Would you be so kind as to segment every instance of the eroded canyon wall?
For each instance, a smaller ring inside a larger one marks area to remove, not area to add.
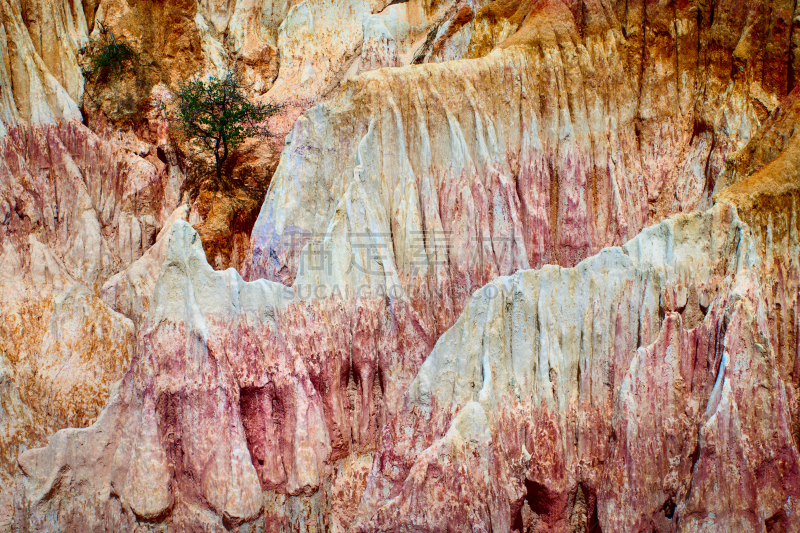
[[[174,146],[163,106],[171,100],[175,87],[192,75],[217,72],[239,59],[256,95],[266,92],[277,75],[278,30],[292,4],[162,2],[31,2],[14,0],[2,3],[2,61],[0,65],[0,131],[3,145],[0,255],[2,294],[2,432],[0,526],[9,527],[16,456],[27,448],[42,445],[58,428],[86,426],[95,420],[108,397],[109,389],[128,367],[167,248],[169,231],[176,219],[192,219],[208,241],[210,257],[220,259],[213,245],[221,246],[225,263],[234,263],[247,249],[247,212],[242,218],[236,212],[243,205],[257,214],[258,203],[245,190],[243,202],[186,205],[181,188],[186,171],[180,150]],[[135,70],[101,85],[91,76],[91,53],[112,34],[141,52]],[[236,173],[247,174],[244,187],[263,187],[276,163],[281,144],[276,139],[238,155]],[[327,61],[317,50],[324,46],[323,33],[313,27],[303,37],[310,50],[294,52],[300,62],[309,65]],[[321,94],[306,91],[286,116],[276,117],[275,132],[288,128],[296,114]],[[364,9],[353,13],[347,24],[360,30]],[[424,31],[426,17],[421,17],[414,31]],[[230,238],[239,242],[240,253],[228,246]],[[232,227],[239,217],[245,220],[245,228]],[[294,93],[279,97],[282,102],[292,98]]]
[[[17,471],[13,525],[18,531],[174,530],[483,530],[487,531],[790,530],[797,527],[797,434],[798,253],[795,74],[797,37],[793,2],[405,2],[140,2],[105,0],[80,4],[4,2],[3,166],[3,349],[4,475]],[[187,202],[180,189],[186,171],[159,106],[186,76],[218,71],[240,60],[255,98],[287,104],[270,126],[287,141],[250,142],[239,156],[243,198]],[[104,27],[144,51],[141,75],[102,89],[78,77],[88,43],[101,40]],[[271,183],[250,237],[243,214],[257,205],[247,191]],[[244,277],[210,267],[240,266]],[[713,487],[731,487],[722,499]]]
[[[795,390],[781,376],[792,371],[776,363],[778,348],[769,341],[768,306],[755,242],[731,205],[721,204],[706,213],[676,216],[648,229],[622,247],[608,249],[570,270],[551,267],[503,278],[479,292],[450,331],[444,334],[409,388],[402,412],[389,424],[371,472],[357,530],[443,530],[457,523],[456,530],[518,530],[693,531],[760,531],[766,526],[795,530],[800,519],[793,504],[798,486],[798,457],[794,431],[797,415]],[[479,500],[464,497],[465,488],[483,495]],[[796,358],[796,346],[785,356]],[[796,236],[789,241],[796,254]]]
[[[719,19],[691,4],[680,11],[657,5],[612,8],[589,3],[578,19],[566,5],[555,1],[515,5],[511,16],[494,3],[479,13],[470,51],[474,55],[487,48],[487,31],[506,32],[496,50],[475,59],[371,72],[348,81],[330,100],[310,110],[295,124],[251,239],[252,262],[245,265],[245,276],[292,282],[305,241],[320,242],[343,225],[354,235],[368,230],[346,219],[344,196],[357,182],[366,189],[380,225],[372,230],[388,237],[385,250],[393,258],[407,293],[424,295],[419,309],[441,333],[454,322],[471,292],[494,277],[549,263],[572,265],[607,246],[621,244],[669,213],[707,208],[726,155],[744,146],[789,87],[772,79],[787,80],[791,54],[771,66],[759,49],[777,41],[763,26],[770,24],[762,6],[714,6],[729,17],[722,32]]]

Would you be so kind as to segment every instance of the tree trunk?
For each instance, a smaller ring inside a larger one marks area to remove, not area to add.
[[[227,157],[227,146],[222,137],[218,137],[214,149],[215,165],[217,184],[220,188],[226,188],[222,178],[222,169],[224,162]],[[220,144],[222,143],[224,147],[224,154],[220,157]]]

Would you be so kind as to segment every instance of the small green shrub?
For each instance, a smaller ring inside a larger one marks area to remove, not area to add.
[[[138,52],[126,42],[121,40],[118,42],[113,33],[101,24],[101,32],[106,38],[106,42],[100,46],[91,57],[91,69],[86,73],[100,81],[105,81],[117,78],[137,62],[139,57]],[[110,35],[110,42],[108,38]]]
[[[124,72],[127,68],[130,62],[137,58],[137,54],[133,48],[125,42],[119,43],[114,42],[105,45],[101,47],[97,54],[92,57],[92,70],[95,75],[102,79],[109,78],[115,78]]]

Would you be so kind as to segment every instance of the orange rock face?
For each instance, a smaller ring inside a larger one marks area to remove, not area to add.
[[[792,531],[800,530],[800,167],[797,6],[791,1],[412,1],[186,2],[7,0],[0,4],[0,148],[0,482],[0,529],[24,532],[143,531],[483,531],[487,532]],[[252,98],[286,105],[269,124],[276,138],[250,139],[233,155],[227,169],[237,189],[183,194],[187,163],[166,110],[179,83],[193,75],[214,75],[235,62],[241,66]],[[82,73],[107,28],[142,52],[127,77],[102,84]]]

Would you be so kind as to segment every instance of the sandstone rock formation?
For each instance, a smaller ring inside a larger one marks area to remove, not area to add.
[[[368,230],[352,221],[340,222],[347,190],[360,182],[371,198],[380,233],[390,236],[397,268],[406,292],[426,295],[418,310],[441,333],[457,318],[467,296],[495,276],[548,263],[572,265],[607,246],[622,244],[648,224],[672,212],[707,208],[726,155],[744,146],[759,125],[762,108],[773,109],[786,86],[773,81],[791,70],[784,59],[770,64],[741,50],[772,41],[769,33],[753,34],[748,25],[768,23],[756,5],[732,19],[726,31],[739,28],[741,39],[721,38],[704,11],[692,8],[680,13],[663,7],[600,9],[597,5],[577,19],[564,3],[553,1],[519,5],[514,13],[494,13],[509,6],[490,4],[477,18],[469,53],[479,56],[493,30],[510,36],[485,58],[372,72],[347,81],[338,94],[300,118],[291,134],[252,237],[252,264],[246,265],[245,276],[292,282],[304,240],[319,241],[343,224],[354,235]],[[670,26],[682,28],[674,37],[663,33]]]
[[[370,370],[364,335],[393,329],[364,319],[369,302],[360,301],[349,333],[341,327],[349,317],[338,301],[294,300],[283,285],[264,281],[244,282],[234,271],[214,272],[206,262],[197,234],[181,221],[173,226],[168,254],[156,289],[149,325],[118,395],[91,429],[60,431],[47,448],[22,454],[17,520],[32,530],[131,530],[141,520],[165,519],[177,529],[231,527],[249,519],[291,527],[310,521],[309,508],[333,528],[352,521],[362,530],[409,528],[439,530],[456,523],[463,529],[590,528],[598,524],[607,530],[671,529],[676,523],[750,532],[765,522],[792,529],[798,521],[791,497],[797,489],[796,396],[775,362],[762,287],[763,249],[727,201],[703,214],[680,215],[650,228],[621,248],[611,248],[569,270],[552,266],[502,279],[477,292],[455,326],[442,337],[410,386],[400,412],[385,427],[357,518],[324,514],[347,509],[362,461],[347,456],[375,439],[376,415],[365,411],[363,372]],[[351,408],[341,404],[341,388],[353,386],[351,373],[363,376]],[[796,260],[799,245],[795,210],[785,242]],[[332,478],[329,501],[307,501],[325,477]],[[70,487],[82,487],[80,504],[62,499]],[[282,493],[308,503],[294,510]],[[713,486],[734,487],[721,501]],[[189,502],[206,501],[211,515]]]
[[[96,417],[106,400],[109,386],[124,375],[133,351],[134,323],[100,300],[97,290],[121,266],[143,255],[165,218],[170,202],[170,182],[165,170],[114,144],[100,139],[78,123],[17,128],[3,139],[4,158],[0,166],[2,192],[3,243],[0,258],[3,270],[0,279],[2,329],[0,347],[11,396],[19,397],[30,415],[23,418],[3,417],[3,425],[18,429],[0,432],[4,451],[2,477],[10,485],[18,447],[41,445],[50,433],[65,426],[84,426]]]
[[[765,317],[767,302],[761,291],[760,250],[731,205],[722,204],[705,213],[677,216],[646,230],[621,248],[611,248],[569,270],[551,266],[501,279],[477,292],[454,327],[444,334],[410,386],[402,412],[389,424],[371,472],[356,530],[444,530],[452,523],[456,530],[589,531],[700,530],[757,531],[767,525],[793,531],[800,523],[800,510],[795,507],[800,462],[793,434],[796,394],[782,379]],[[462,498],[467,486],[470,493],[485,495],[479,500]],[[789,246],[798,251],[796,235]]]
[[[17,454],[29,447],[43,445],[51,434],[64,427],[85,426],[94,421],[107,400],[110,386],[122,377],[132,356],[136,324],[100,299],[99,289],[110,276],[143,255],[180,199],[180,172],[157,156],[156,145],[100,137],[80,123],[79,105],[84,86],[76,54],[87,42],[87,26],[81,3],[11,2],[0,5],[3,40],[0,80],[2,95],[0,128],[3,157],[0,161],[0,324],[0,365],[3,369],[2,413],[0,420],[0,478],[4,487],[0,495],[0,526],[8,527]]]
[[[8,488],[15,473],[13,526],[16,531],[442,531],[791,531],[798,528],[798,446],[800,442],[798,154],[794,125],[798,119],[796,7],[792,1],[629,2],[538,0],[515,2],[170,1],[105,0],[82,2],[3,0],[0,93],[4,159],[0,167],[2,334],[0,341],[0,475]],[[191,206],[180,197],[184,167],[161,104],[187,76],[217,72],[235,61],[242,63],[253,97],[287,104],[270,126],[287,140],[251,141],[231,160],[241,188],[227,195],[205,190]],[[143,52],[134,77],[98,87],[79,70],[106,28]]]
[[[11,0],[0,5],[3,41],[0,68],[0,132],[3,136],[2,197],[2,317],[3,417],[0,511],[0,525],[7,526],[17,452],[43,443],[50,434],[65,426],[85,426],[93,420],[107,399],[109,386],[122,375],[131,356],[137,328],[143,323],[174,220],[191,216],[183,206],[178,207],[183,170],[168,135],[168,125],[159,109],[177,83],[198,72],[216,72],[234,58],[243,61],[256,93],[267,91],[276,75],[279,27],[292,5],[238,3],[234,6],[172,2],[34,2]],[[220,264],[242,264],[258,203],[246,193],[240,202],[223,201],[196,204],[191,215]],[[106,86],[85,82],[82,71],[94,44],[101,41],[104,30],[129,43],[142,54],[133,78],[114,80]],[[262,188],[277,160],[275,146],[266,150],[257,145],[234,158],[245,188]],[[321,95],[305,91],[293,113]],[[364,7],[347,23],[360,28]],[[283,118],[274,129],[289,128],[292,118]],[[295,52],[315,56],[314,61],[326,61],[317,51]],[[326,45],[323,37],[313,37],[319,50]],[[413,27],[424,32],[425,17]],[[227,239],[240,243],[229,250]],[[327,79],[326,90],[337,83]]]

